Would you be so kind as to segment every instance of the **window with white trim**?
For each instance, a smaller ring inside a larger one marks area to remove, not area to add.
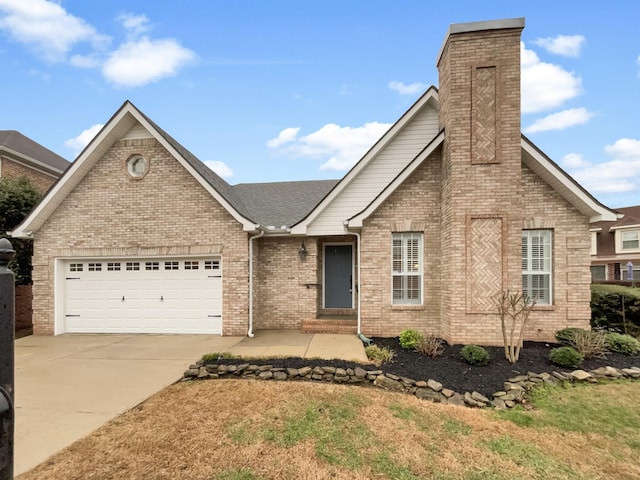
[[[622,250],[635,250],[640,249],[640,231],[637,230],[633,231],[621,231],[622,241]]]
[[[423,248],[423,234],[416,232],[408,232],[404,233],[394,233],[392,241],[392,300],[394,305],[422,305],[422,300],[423,256],[422,252]]]
[[[523,293],[533,300],[539,305],[552,305],[552,237],[551,230],[522,230],[522,275]]]
[[[199,269],[199,262],[197,261],[186,261],[185,260],[184,265],[185,270],[195,270]]]

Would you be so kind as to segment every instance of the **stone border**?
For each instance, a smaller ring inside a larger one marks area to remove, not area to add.
[[[443,387],[441,383],[434,380],[418,381],[405,377],[401,377],[378,370],[367,370],[361,367],[349,368],[339,368],[331,366],[323,366],[295,368],[274,367],[270,365],[261,365],[250,363],[239,364],[209,363],[199,361],[185,370],[182,380],[202,380],[234,377],[284,381],[295,380],[323,381],[344,384],[367,384],[388,390],[409,393],[419,398],[452,405],[475,407],[491,407],[499,409],[511,408],[524,400],[526,392],[539,385],[545,384],[554,385],[560,382],[584,382],[597,383],[599,379],[640,378],[640,367],[635,367],[619,369],[609,366],[596,369],[589,372],[582,370],[576,370],[570,373],[557,371],[538,373],[529,372],[525,375],[509,378],[504,384],[504,389],[493,394],[491,400],[476,391],[460,393]]]

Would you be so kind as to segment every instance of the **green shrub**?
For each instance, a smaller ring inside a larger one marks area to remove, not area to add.
[[[564,347],[555,348],[550,351],[549,358],[552,363],[559,366],[569,368],[577,367],[581,365],[584,359],[584,357],[578,351],[571,347],[567,346],[562,346]]]
[[[578,329],[573,334],[572,338],[569,344],[572,347],[582,355],[586,359],[597,357],[604,358],[606,354],[609,351],[607,342],[606,333],[601,331],[593,331]]]
[[[640,288],[635,288],[616,285],[591,284],[591,326],[595,328],[601,328],[606,330],[620,332],[636,336],[640,334]],[[624,300],[624,311],[626,321],[623,321],[622,310],[623,298]]]
[[[400,344],[403,349],[413,350],[417,347],[419,342],[424,339],[424,335],[416,330],[408,329],[401,332],[399,336],[399,340]]]
[[[629,335],[614,333],[605,334],[608,347],[611,352],[620,353],[628,355],[637,355],[640,351],[640,342],[635,338]]]
[[[434,357],[439,356],[443,353],[444,349],[443,341],[440,339],[432,335],[427,335],[418,340],[418,343],[416,347],[416,351],[422,355],[429,357]]]
[[[570,345],[576,332],[584,331],[584,329],[573,327],[564,328],[555,332],[555,337],[558,343],[565,345]]]
[[[375,345],[370,345],[365,348],[365,352],[368,358],[374,362],[378,366],[382,364],[390,362],[395,356],[395,352],[387,347],[382,347]]]
[[[464,360],[471,365],[478,366],[483,366],[488,364],[490,360],[490,356],[487,350],[481,346],[473,345],[465,345],[461,350],[461,355]]]

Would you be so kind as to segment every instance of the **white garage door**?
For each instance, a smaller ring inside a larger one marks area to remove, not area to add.
[[[192,259],[166,258],[137,259],[115,259],[69,260],[64,263],[65,273],[65,331],[75,333],[199,333],[222,334],[222,282],[220,260],[215,258]]]

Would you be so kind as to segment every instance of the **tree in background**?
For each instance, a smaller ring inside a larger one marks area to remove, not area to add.
[[[27,178],[11,179],[0,179],[0,238],[8,238],[7,233],[21,223],[40,199],[41,195]],[[31,240],[9,238],[16,253],[15,257],[10,266],[14,272],[17,286],[31,284],[31,259],[33,251],[33,244]]]

